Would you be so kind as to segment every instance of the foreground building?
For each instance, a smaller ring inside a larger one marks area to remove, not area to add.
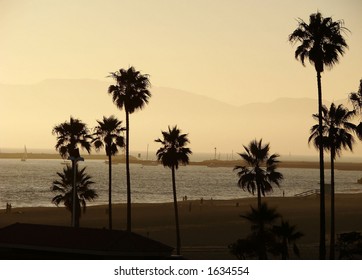
[[[167,259],[171,258],[173,248],[156,241],[137,234],[119,230],[114,230],[87,228],[78,228],[59,226],[17,223],[0,229],[0,259],[85,259]]]

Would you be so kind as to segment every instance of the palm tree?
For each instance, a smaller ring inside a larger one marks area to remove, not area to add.
[[[252,258],[259,257],[259,259],[267,259],[267,253],[269,252],[275,255],[281,255],[283,259],[289,259],[289,245],[293,244],[293,250],[296,255],[299,256],[299,248],[295,242],[303,236],[302,232],[296,231],[296,226],[293,226],[282,220],[280,225],[275,225],[275,223],[281,216],[276,210],[275,208],[269,208],[266,203],[262,203],[260,209],[251,207],[251,210],[244,215],[239,215],[243,218],[247,220],[251,223],[251,233],[246,238],[238,240],[228,246],[231,253],[240,259]]]
[[[81,120],[70,117],[70,121],[62,123],[54,127],[52,131],[52,134],[57,136],[57,142],[55,148],[60,154],[62,158],[66,159],[67,158],[74,155],[78,146],[90,153],[91,149],[91,142],[92,138],[89,133],[89,131],[86,124],[81,121]]]
[[[173,194],[176,229],[177,251],[178,256],[180,253],[181,244],[179,224],[178,209],[177,202],[176,187],[175,174],[175,170],[177,170],[180,163],[184,165],[189,164],[189,157],[192,153],[189,148],[185,147],[189,142],[187,134],[181,134],[181,132],[176,126],[172,128],[168,127],[168,131],[162,131],[163,139],[158,139],[154,141],[160,143],[164,145],[156,152],[157,158],[165,167],[169,167],[172,172],[172,182]]]
[[[299,257],[300,256],[299,249],[296,243],[297,240],[304,236],[302,232],[296,231],[296,226],[292,225],[290,225],[288,221],[286,221],[282,220],[280,225],[277,225],[273,226],[272,231],[277,238],[280,239],[280,243],[278,245],[283,260],[289,259],[289,245],[293,244],[293,251],[295,255]]]
[[[320,128],[318,123],[311,128],[311,134],[307,142],[313,141],[314,146],[318,149],[322,141],[324,150],[330,151],[331,169],[331,227],[330,250],[330,258],[335,259],[335,210],[334,195],[335,191],[334,170],[334,163],[336,156],[340,156],[342,149],[349,149],[351,152],[354,141],[352,133],[356,133],[357,129],[356,125],[349,121],[354,118],[356,111],[350,111],[342,105],[336,106],[333,102],[329,109],[325,106],[322,107],[322,127]],[[319,121],[319,115],[314,113],[313,118]],[[320,129],[323,132],[320,134]],[[322,135],[322,138],[319,136]]]
[[[261,207],[261,195],[265,196],[266,193],[271,192],[273,183],[279,187],[281,181],[284,177],[281,173],[276,171],[279,154],[274,154],[269,157],[269,144],[263,145],[262,142],[262,138],[258,141],[254,140],[249,143],[248,147],[244,146],[246,153],[240,153],[241,158],[246,162],[248,166],[235,166],[234,170],[238,170],[237,174],[239,177],[238,186],[254,195],[257,190],[258,208],[259,210]]]
[[[251,235],[246,238],[242,239],[239,239],[235,242],[228,245],[229,251],[232,255],[236,256],[239,259],[253,259],[258,256],[258,250],[257,250],[259,242],[256,238]]]
[[[357,92],[353,92],[349,94],[349,99],[352,103],[355,110],[362,114],[362,80],[361,78],[359,88]]]
[[[106,154],[108,156],[109,172],[109,204],[108,208],[109,224],[109,229],[112,230],[112,157],[118,153],[118,148],[124,147],[124,137],[120,135],[122,131],[126,130],[122,126],[122,122],[113,116],[107,118],[104,116],[102,121],[97,120],[98,124],[95,128],[93,143],[95,147],[98,151],[105,146]]]
[[[357,92],[353,92],[349,94],[349,99],[353,105],[354,109],[359,113],[360,117],[361,120],[362,116],[362,80],[361,78],[359,88]],[[362,122],[360,122],[357,126],[357,135],[360,140],[362,140]]]
[[[82,168],[79,172],[77,169],[76,178],[76,199],[74,204],[73,201],[73,171],[71,167],[67,165],[67,166],[63,168],[63,172],[57,172],[57,175],[61,178],[57,180],[54,180],[51,189],[54,192],[60,193],[53,198],[52,201],[57,206],[62,203],[63,203],[67,210],[68,210],[72,213],[72,217],[74,212],[76,213],[76,222],[75,220],[76,227],[79,227],[79,220],[81,216],[80,208],[83,207],[83,213],[86,209],[86,201],[91,201],[98,197],[98,196],[95,190],[90,188],[90,186],[95,183],[91,180],[91,176],[87,175],[85,172],[86,167]],[[78,211],[73,211],[74,208]]]
[[[135,112],[136,110],[141,109],[147,104],[151,94],[149,90],[150,84],[148,74],[143,75],[133,67],[128,68],[130,69],[121,69],[110,74],[110,77],[116,81],[116,85],[109,86],[108,91],[112,96],[113,101],[120,110],[124,109],[126,114],[126,168],[127,190],[127,231],[131,232],[131,188],[130,177],[129,154],[129,133],[130,129],[129,122],[129,115]]]
[[[79,119],[75,119],[72,117],[70,117],[70,121],[62,123],[54,127],[52,131],[53,135],[56,135],[57,141],[55,148],[60,154],[64,159],[69,157],[72,161],[73,179],[73,201],[75,204],[76,198],[76,194],[75,190],[77,167],[77,161],[81,160],[79,152],[78,146],[90,153],[91,147],[91,141],[92,137],[90,136],[89,131],[85,123],[81,122]],[[76,228],[76,221],[77,211],[73,211],[72,220],[72,225]],[[74,204],[73,208],[77,210]]]
[[[269,208],[266,203],[262,203],[257,209],[251,207],[251,211],[245,214],[240,216],[247,220],[251,223],[251,229],[252,235],[248,238],[255,244],[257,253],[260,259],[267,259],[267,249],[273,242],[273,237],[269,227],[281,216],[277,212],[275,208]]]
[[[318,12],[310,15],[309,24],[308,24],[301,19],[298,20],[298,26],[296,30],[288,36],[291,43],[301,42],[300,43],[295,52],[295,58],[300,60],[304,67],[305,65],[305,58],[309,59],[310,63],[314,66],[317,73],[318,97],[318,112],[319,116],[322,116],[322,98],[321,75],[324,71],[324,66],[331,68],[337,63],[339,62],[339,55],[343,55],[347,47],[347,44],[341,33],[348,30],[343,26],[344,22],[340,20],[338,21],[333,21],[331,17],[323,18],[320,12]],[[319,255],[320,259],[325,259],[326,250],[325,247],[325,200],[324,175],[323,141],[321,142],[319,146],[320,178],[320,238]],[[319,125],[322,129],[322,119],[319,117]],[[322,134],[321,129],[318,133]]]

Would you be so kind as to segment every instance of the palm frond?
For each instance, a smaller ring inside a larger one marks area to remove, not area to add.
[[[129,67],[128,69],[121,69],[118,71],[110,73],[109,77],[113,78],[116,82],[116,85],[111,85],[108,89],[108,93],[112,95],[112,99],[118,108],[122,110],[124,108],[127,112],[131,114],[137,110],[141,109],[148,103],[151,96],[151,92],[149,90],[150,86],[149,75],[145,74],[142,74],[133,67]]]
[[[97,120],[98,124],[94,129],[93,137],[94,137],[92,142],[97,151],[101,148],[105,147],[106,152],[107,156],[115,156],[118,152],[118,148],[123,148],[125,144],[124,137],[120,134],[126,129],[122,125],[122,121],[120,121],[112,115],[108,118],[104,116],[102,121]]]
[[[168,131],[162,131],[163,140],[159,138],[154,141],[163,145],[157,150],[156,155],[158,160],[166,167],[170,168],[174,167],[178,169],[179,164],[187,165],[189,162],[189,156],[193,153],[189,148],[185,147],[190,142],[187,134],[181,134],[181,131],[175,125],[172,129],[169,125]]]
[[[348,149],[352,152],[353,146],[355,142],[353,134],[359,135],[358,126],[357,126],[349,121],[355,116],[355,110],[350,111],[345,107],[341,104],[337,106],[332,102],[329,109],[324,106],[322,112],[323,116],[322,121],[322,136],[320,136],[319,131],[319,124],[314,125],[311,129],[311,133],[308,139],[308,142],[313,142],[314,146],[318,149],[323,140],[323,147],[326,151],[330,151],[332,148],[335,155],[340,156],[343,149]]]
[[[266,193],[273,191],[272,185],[276,184],[275,185],[279,187],[280,183],[283,179],[283,175],[279,172],[276,171],[277,167],[279,155],[277,154],[273,154],[269,156],[270,145],[268,144],[263,145],[261,138],[259,141],[255,140],[251,141],[248,146],[244,146],[245,153],[239,153],[240,157],[244,160],[247,166],[235,166],[233,170],[236,171],[239,178],[238,182],[238,186],[254,195],[257,189],[257,187],[260,188],[261,193],[264,197]]]
[[[70,117],[70,122],[65,122],[55,126],[52,131],[53,134],[57,136],[57,142],[55,148],[63,158],[67,158],[79,147],[85,150],[90,154],[91,149],[91,145],[92,137],[89,133],[89,131],[86,124],[77,119]]]
[[[72,185],[73,179],[73,172],[72,167],[68,166],[63,168],[63,173],[59,172],[56,174],[60,177],[58,180],[54,180],[51,189],[54,192],[59,193],[52,199],[52,203],[58,205],[63,203],[67,209],[71,212],[73,211],[73,189]],[[90,188],[94,183],[91,178],[85,171],[86,167],[76,171],[76,187],[78,202],[82,204],[83,208],[86,207],[86,201],[91,201],[97,198],[99,196],[95,190]],[[79,205],[75,207],[81,207]]]
[[[331,68],[339,61],[339,56],[343,56],[348,46],[342,34],[350,31],[344,27],[344,22],[340,20],[334,22],[331,17],[324,18],[319,11],[310,15],[308,24],[301,19],[298,20],[298,26],[288,37],[289,41],[294,44],[298,41],[300,43],[295,52],[295,58],[300,60],[303,66],[305,66],[305,59],[308,59],[315,68],[317,72],[324,72],[324,66]]]
[[[362,80],[361,78],[359,88],[357,92],[353,92],[349,94],[349,99],[353,106],[355,110],[359,112],[360,115],[362,112]]]

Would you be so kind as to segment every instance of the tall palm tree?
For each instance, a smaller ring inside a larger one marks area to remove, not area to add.
[[[83,149],[85,149],[89,154],[91,150],[91,142],[92,138],[90,134],[86,124],[81,121],[81,120],[70,117],[70,122],[65,122],[55,126],[52,131],[53,135],[56,135],[57,141],[55,148],[60,154],[63,159],[70,157],[72,159],[73,181],[73,201],[75,204],[76,198],[76,194],[75,190],[77,167],[77,162],[80,158],[79,151],[79,146]],[[73,204],[75,211],[73,211],[72,220],[72,225],[76,227],[77,210]]]
[[[332,68],[335,64],[339,62],[339,55],[343,55],[345,51],[348,47],[342,33],[348,30],[344,26],[343,20],[333,21],[331,17],[324,18],[320,12],[318,12],[310,15],[309,24],[308,24],[301,19],[298,20],[298,27],[289,36],[289,42],[294,43],[298,42],[300,43],[295,52],[295,58],[300,60],[304,67],[305,65],[305,58],[309,59],[310,63],[314,66],[317,74],[318,96],[318,112],[319,116],[322,116],[322,98],[321,75],[324,71],[324,67]],[[320,242],[319,255],[320,259],[325,259],[326,252],[325,243],[325,200],[324,177],[324,168],[323,145],[322,141],[319,146],[320,178]],[[322,119],[319,117],[319,125],[322,129]],[[322,134],[321,129],[318,133]]]
[[[154,142],[162,143],[162,147],[156,152],[157,158],[165,167],[169,167],[172,172],[172,182],[173,194],[176,229],[177,254],[180,255],[181,242],[180,235],[179,222],[177,201],[176,188],[175,172],[178,168],[180,163],[184,165],[189,164],[189,157],[192,153],[189,148],[185,147],[189,142],[187,134],[181,134],[181,131],[175,125],[172,129],[168,126],[168,131],[162,131],[163,139],[158,139]]]
[[[76,227],[79,227],[79,222],[81,215],[80,207],[82,207],[84,213],[86,209],[86,201],[91,201],[98,197],[98,196],[95,190],[90,188],[94,183],[91,178],[85,171],[86,167],[82,168],[81,171],[77,170],[76,177],[76,185],[75,190],[73,187],[73,171],[71,167],[67,165],[67,166],[63,168],[63,172],[57,172],[57,175],[61,178],[57,180],[54,180],[51,189],[53,192],[60,193],[54,197],[51,201],[57,206],[62,203],[65,205],[66,209],[70,211],[73,217],[74,212],[76,213],[76,222],[75,220]],[[77,193],[75,203],[73,203],[73,191]],[[73,211],[75,208],[77,211]]]
[[[334,164],[336,156],[340,156],[343,149],[348,149],[352,152],[352,147],[355,140],[354,139],[353,135],[357,130],[357,126],[350,122],[355,116],[356,111],[350,111],[342,105],[336,106],[333,102],[329,109],[325,106],[322,107],[322,113],[321,117],[322,121],[322,125],[321,129],[318,123],[311,128],[311,134],[307,142],[313,141],[314,147],[319,148],[322,141],[324,150],[330,151],[331,169],[331,227],[330,250],[330,258],[334,260],[335,256],[335,195]],[[320,119],[318,114],[314,114],[313,118],[317,120]],[[320,129],[323,132],[320,135]]]
[[[112,157],[118,153],[118,148],[124,148],[124,138],[120,133],[126,129],[122,126],[122,122],[113,116],[108,117],[108,118],[104,116],[102,121],[97,120],[98,124],[95,128],[93,143],[95,147],[98,151],[105,146],[106,154],[108,156],[109,172],[109,193],[108,191],[109,199],[108,213],[109,219],[109,229],[112,230]]]
[[[269,227],[281,216],[277,212],[275,208],[269,208],[266,203],[262,203],[259,208],[255,208],[251,207],[251,211],[246,213],[246,215],[241,215],[241,217],[247,220],[251,223],[251,231],[252,233],[250,239],[255,244],[256,248],[254,248],[257,252],[259,259],[267,259],[267,253],[268,245],[273,244],[273,237]]]
[[[300,256],[299,249],[296,243],[300,238],[304,236],[304,234],[299,231],[296,230],[296,226],[292,225],[290,225],[288,221],[286,221],[282,220],[280,225],[277,225],[273,226],[272,231],[277,238],[280,239],[280,251],[283,260],[289,259],[289,245],[293,244],[293,251],[295,255],[299,257]]]
[[[127,191],[127,231],[131,231],[131,188],[130,177],[129,154],[129,133],[130,129],[129,120],[129,115],[142,108],[148,103],[151,94],[149,90],[150,85],[149,76],[146,74],[142,75],[138,70],[137,72],[133,66],[127,69],[121,69],[118,71],[110,73],[110,77],[116,81],[116,85],[110,85],[107,92],[112,95],[113,101],[120,110],[124,109],[126,114],[126,169]]]
[[[255,140],[251,141],[248,146],[244,146],[246,153],[240,153],[241,158],[246,162],[248,166],[235,166],[234,170],[238,171],[237,174],[239,177],[238,186],[254,195],[256,190],[257,194],[258,204],[258,209],[260,209],[262,204],[261,201],[261,195],[265,196],[266,193],[271,192],[273,188],[272,184],[279,186],[283,176],[280,172],[276,171],[278,162],[279,154],[273,154],[269,156],[269,152],[270,148],[269,144],[263,145],[262,142],[262,138],[259,141]]]

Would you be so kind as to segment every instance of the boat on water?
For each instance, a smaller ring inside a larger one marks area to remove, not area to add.
[[[21,159],[21,161],[25,162],[27,159],[27,149],[25,145],[24,147],[24,153]]]

